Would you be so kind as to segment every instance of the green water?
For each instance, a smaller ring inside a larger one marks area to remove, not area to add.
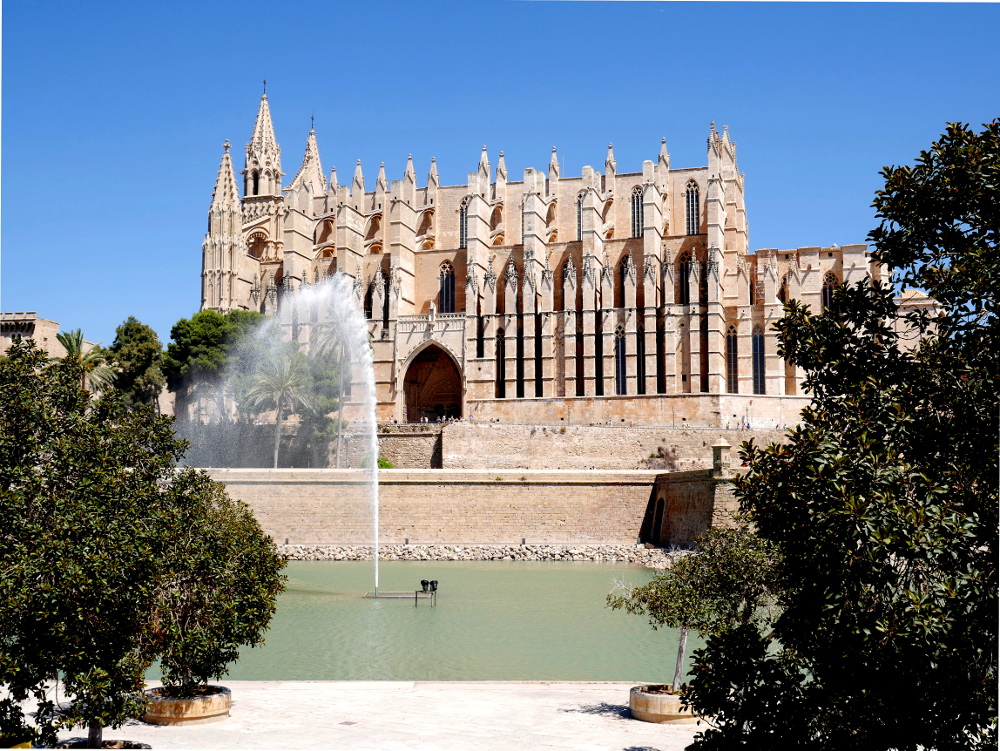
[[[652,576],[645,568],[620,564],[541,562],[385,562],[380,565],[380,591],[415,590],[422,578],[440,581],[436,607],[426,600],[363,599],[362,595],[372,588],[372,564],[364,562],[290,562],[286,570],[289,580],[263,647],[245,649],[228,676],[235,680],[606,680],[670,682],[676,657],[677,633],[672,630],[653,631],[643,618],[605,608],[605,597],[618,581],[642,585]]]

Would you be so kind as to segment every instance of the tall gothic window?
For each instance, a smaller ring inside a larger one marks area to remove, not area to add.
[[[440,265],[439,282],[439,309],[441,313],[455,313],[455,275],[453,266],[450,261],[445,261]]]
[[[762,395],[766,393],[765,370],[764,343],[764,335],[762,326],[758,325],[754,327],[752,334],[752,360],[753,382],[754,394]]]
[[[678,291],[677,300],[680,305],[690,305],[690,284],[691,256],[689,252],[685,252],[680,258],[677,265],[678,279]]]
[[[505,398],[505,334],[504,329],[498,328],[496,335],[496,355],[495,398]]]
[[[468,238],[468,210],[469,204],[468,199],[463,199],[460,205],[459,218],[459,248],[467,248]]]
[[[828,272],[824,277],[822,289],[822,303],[824,309],[831,308],[833,301],[834,289],[839,285],[839,281],[834,273]]]
[[[734,394],[738,393],[738,336],[735,326],[731,325],[727,329],[726,342],[727,388],[728,393]]]
[[[700,223],[699,218],[699,189],[697,185],[694,181],[690,181],[687,185],[686,192],[686,234],[691,235],[699,234]]]
[[[615,393],[618,395],[627,395],[627,383],[626,342],[624,330],[622,326],[618,326],[615,331]]]
[[[642,237],[644,220],[643,211],[643,192],[641,186],[637,186],[632,190],[631,201],[631,237],[637,238]]]
[[[577,241],[582,241],[582,222],[584,198],[584,194],[582,193],[577,197],[576,208],[577,238]]]

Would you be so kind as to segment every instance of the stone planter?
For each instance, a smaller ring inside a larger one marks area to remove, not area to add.
[[[633,687],[630,691],[629,707],[634,718],[645,722],[676,724],[689,724],[698,721],[698,716],[693,714],[689,708],[682,709],[680,697],[673,692],[672,685],[642,685]]]
[[[166,695],[166,691],[161,688],[150,689],[146,693],[149,700],[149,706],[143,718],[146,723],[162,725],[187,725],[207,723],[224,719],[229,716],[231,705],[231,692],[227,687],[209,685],[201,688],[205,691],[202,695],[191,697],[177,698]]]

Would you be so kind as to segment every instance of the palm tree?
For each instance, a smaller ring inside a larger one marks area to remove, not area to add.
[[[311,333],[310,344],[311,351],[315,356],[327,359],[335,363],[338,375],[337,400],[338,411],[337,424],[337,437],[335,455],[335,467],[340,468],[343,430],[343,413],[345,385],[349,388],[351,383],[345,384],[345,376],[351,378],[351,354],[350,345],[345,332],[345,317],[334,311],[331,318],[315,325]]]
[[[103,349],[98,345],[93,345],[88,348],[80,328],[70,331],[57,333],[56,338],[67,352],[64,358],[50,358],[54,361],[64,359],[73,362],[81,369],[81,388],[86,390],[88,378],[92,389],[96,392],[110,386],[114,375],[113,369],[106,366],[107,357]]]
[[[248,387],[244,396],[246,406],[251,411],[257,413],[274,409],[276,413],[274,453],[274,468],[278,468],[282,420],[286,414],[294,414],[297,409],[309,409],[310,404],[305,392],[308,385],[308,374],[304,368],[302,360],[293,353],[284,352],[269,357],[261,361],[250,374]]]

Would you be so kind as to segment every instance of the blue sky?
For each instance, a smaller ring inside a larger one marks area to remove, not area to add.
[[[875,223],[870,206],[882,165],[909,163],[954,120],[980,124],[1000,115],[1000,62],[995,52],[1000,4],[545,2],[133,2],[24,1],[4,4],[2,51],[2,243],[0,305],[4,311],[31,310],[109,346],[116,326],[131,314],[155,328],[165,343],[173,323],[198,311],[202,238],[224,138],[232,141],[239,171],[265,78],[287,181],[298,168],[313,113],[325,171],[335,164],[344,183],[360,158],[370,185],[383,161],[390,180],[401,178],[407,154],[412,152],[421,185],[434,155],[444,184],[464,183],[486,143],[493,163],[503,149],[511,175],[547,165],[552,145],[558,148],[564,175],[578,175],[585,163],[602,170],[607,143],[613,141],[619,171],[638,171],[666,136],[673,167],[703,166],[709,122],[730,126],[746,181],[751,248],[859,243]]]

